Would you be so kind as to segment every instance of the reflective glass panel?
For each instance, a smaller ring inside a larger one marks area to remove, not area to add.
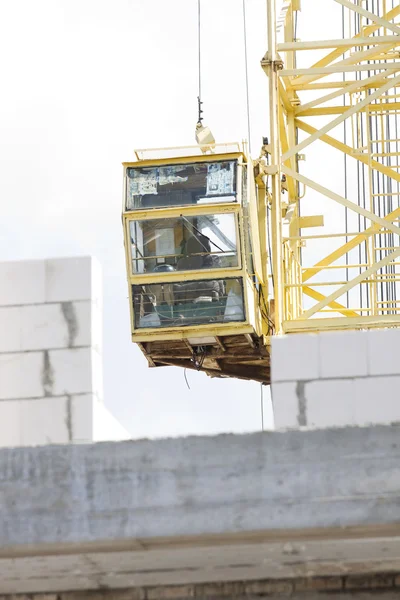
[[[132,274],[142,273],[181,271],[220,268],[238,267],[236,224],[236,216],[232,213],[226,214],[213,214],[196,216],[130,221],[129,225],[131,242]]]
[[[242,280],[241,278],[229,278],[194,281],[186,281],[178,283],[165,283],[146,285],[132,285],[135,329],[190,326],[211,323],[225,323],[245,320]]]
[[[222,202],[236,202],[236,161],[219,161],[212,163],[198,163],[194,164],[150,167],[131,167],[126,169],[126,211],[144,208],[164,207]]]

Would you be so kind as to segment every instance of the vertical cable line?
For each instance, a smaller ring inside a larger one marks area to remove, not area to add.
[[[201,97],[201,0],[198,0],[198,34],[198,98],[200,101]]]
[[[358,205],[366,209],[366,193],[368,188],[370,194],[372,194],[372,190],[369,190],[369,176],[364,162],[361,166],[357,160],[357,179],[358,201]],[[368,138],[368,129],[372,130],[371,118],[360,114],[360,142],[362,149]],[[359,263],[368,264],[368,241],[366,240],[358,247],[359,255]],[[360,15],[355,15],[354,28],[355,26],[355,34],[360,34],[362,25]],[[361,231],[361,221],[363,218],[363,228],[367,229],[367,222],[366,217],[362,217],[358,214],[358,223],[359,231]],[[360,307],[364,306],[364,297],[363,286],[359,285]],[[369,287],[367,284],[365,291],[365,301],[367,308],[369,305]],[[356,79],[362,80],[362,72],[356,74]],[[370,69],[367,73],[367,77],[371,76]],[[372,91],[367,89],[366,94],[372,93]],[[359,273],[362,273],[362,267],[359,267]],[[367,45],[367,50],[371,47]],[[368,187],[366,184],[368,177]],[[371,63],[368,59],[368,64]],[[365,133],[364,131],[365,124]]]
[[[348,185],[347,162],[347,155],[348,154],[344,153],[344,195],[347,200],[348,194]],[[342,38],[345,39],[345,8],[346,7],[342,6]],[[344,144],[347,144],[347,139],[346,120],[343,120],[343,140]],[[345,230],[346,234],[348,233],[348,209],[349,208],[345,207]],[[347,268],[349,263],[349,256],[346,251],[345,257],[345,261]],[[349,290],[346,294],[347,307],[349,308]],[[346,281],[350,280],[349,279],[349,271],[346,267]],[[343,105],[346,106],[346,93],[343,96]],[[346,79],[346,75],[344,71],[343,76],[343,82],[345,83]],[[348,236],[346,235],[346,244],[348,241]],[[343,58],[345,58],[345,53],[344,51]]]
[[[364,209],[367,207],[366,193],[367,189],[366,182],[366,178],[370,176],[366,172],[366,165],[363,163],[360,168],[359,160],[357,162],[357,178],[358,200],[358,206],[362,205]],[[368,139],[368,126],[371,132],[372,123],[371,118],[365,116],[361,113],[359,122],[360,124],[360,140],[361,148],[363,148]],[[368,243],[366,239],[359,247],[359,263],[368,264]],[[359,286],[360,305],[361,309],[364,305],[369,306],[369,285],[364,291],[362,285]],[[358,14],[355,19],[355,34],[361,34],[362,28],[362,17]],[[363,221],[363,228],[367,229],[367,222],[366,217],[362,217],[358,214],[358,221],[359,231],[361,231],[361,221]],[[359,81],[364,77],[360,71],[356,76]],[[371,94],[373,90],[367,90],[365,94]],[[372,71],[368,71],[367,77],[370,77]],[[362,273],[362,267],[359,267],[359,273]],[[369,65],[371,61],[367,61]],[[369,187],[369,178],[368,185]]]
[[[261,417],[261,421],[262,431],[264,431],[264,406],[263,389],[263,385],[264,384],[260,383],[260,399]]]
[[[197,96],[198,104],[198,117],[197,124],[201,126],[202,118],[202,110],[201,105],[202,107],[201,94],[201,0],[197,0],[197,5],[198,37],[198,98]]]
[[[381,190],[381,183],[385,182],[379,171],[372,172],[372,179],[373,185],[372,194],[374,194],[373,201],[373,210],[381,217],[385,212],[385,203],[384,196],[380,196],[381,192],[384,193],[383,184]],[[378,153],[380,146],[380,142],[383,138],[384,133],[382,129],[379,125],[379,115],[370,116],[370,121],[374,126],[374,132],[373,134],[374,144],[371,144],[371,150],[374,145]],[[386,298],[384,281],[383,276],[385,272],[385,267],[382,267],[376,271],[375,278],[381,280],[377,285],[377,300],[384,302]],[[378,235],[378,250],[374,250],[373,261],[381,260],[384,257],[382,248],[386,243],[386,236],[380,228]],[[371,0],[371,12],[375,14],[375,0]],[[373,69],[373,74],[376,75],[377,71]],[[374,104],[379,104],[375,99]],[[372,36],[373,37],[376,35],[375,31]],[[376,13],[378,15],[378,5]],[[379,163],[379,157],[376,157],[378,161]],[[370,129],[373,129],[372,124]]]
[[[362,163],[361,168],[362,196],[360,189],[360,181],[359,177],[360,169],[359,161],[357,161],[359,194],[359,205],[362,197],[363,208],[366,208],[366,195],[368,190],[371,195],[373,191],[368,188],[370,184],[366,163]],[[360,118],[361,128],[361,145],[363,148],[365,143],[368,139],[368,126],[372,132],[371,123],[365,112],[365,120],[362,114]],[[368,242],[366,239],[363,243],[362,247],[364,251],[364,263],[368,265]],[[370,292],[369,287],[367,284],[365,295],[367,308],[369,306],[370,298]],[[358,27],[355,33],[361,33],[361,16],[358,14]],[[360,286],[360,306],[363,307],[363,293],[362,286]],[[360,264],[362,261],[362,257],[361,246],[360,244],[359,249]],[[365,217],[363,219],[365,230],[367,227],[367,221]],[[362,74],[361,71],[358,75],[358,79],[362,79]],[[371,71],[367,71],[367,77],[371,77]],[[361,215],[358,219],[359,227],[361,222]],[[365,92],[368,94],[372,93],[372,89]],[[366,9],[368,10],[368,3],[367,1]],[[369,59],[366,63],[370,64]],[[365,134],[364,131],[364,122],[365,124]],[[371,48],[367,45],[367,49]]]
[[[246,15],[246,0],[242,0],[243,24],[244,50],[245,74],[246,97],[247,119],[248,138],[248,142],[249,154],[251,154],[251,133],[250,112],[249,91],[248,68],[247,45],[247,38]]]
[[[396,113],[394,116],[395,138],[396,139],[395,146],[396,158],[394,166],[396,171],[399,172],[399,141],[398,134],[399,136],[398,127],[398,117]],[[396,208],[399,206],[400,195],[399,197],[400,187],[398,180],[395,184],[395,193],[396,191],[395,200],[392,199]],[[398,282],[394,282],[394,300],[397,300],[397,296]],[[393,314],[396,314],[397,304],[394,303]],[[395,0],[392,0],[392,10],[395,6]],[[396,275],[397,268],[398,267],[394,266],[394,274]],[[394,94],[397,94],[397,88],[394,88]]]

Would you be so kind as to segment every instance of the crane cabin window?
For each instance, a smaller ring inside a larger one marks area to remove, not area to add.
[[[224,323],[240,321],[245,321],[245,315],[243,297],[243,286],[241,278],[214,279],[187,281],[173,283],[169,282],[146,285],[132,285],[132,291],[135,329],[150,328],[179,327],[215,323]]]
[[[236,188],[236,171],[237,161],[217,161],[177,165],[144,167],[136,166],[126,168],[126,211],[148,208],[183,206],[198,204],[202,205],[220,202],[233,202],[237,201]]]
[[[160,271],[184,271],[222,268],[224,269],[238,267],[238,253],[237,249],[238,227],[237,216],[233,213],[219,213],[194,216],[143,220],[130,220],[129,228],[131,247],[132,274],[148,273]]]

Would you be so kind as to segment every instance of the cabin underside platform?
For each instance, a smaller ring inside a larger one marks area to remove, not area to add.
[[[176,366],[201,371],[212,377],[231,377],[241,379],[257,381],[266,384],[270,384],[270,354],[260,338],[253,334],[242,334],[240,335],[212,336],[200,338],[192,338],[176,340],[142,342],[137,344],[146,357],[150,367],[169,366]]]

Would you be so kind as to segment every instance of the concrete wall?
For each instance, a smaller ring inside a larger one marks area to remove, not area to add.
[[[400,489],[400,426],[375,426],[368,428],[275,432],[151,441],[145,440],[114,443],[0,449],[0,593],[62,592],[93,589],[101,591],[148,586],[187,586],[202,598],[218,594],[218,586],[208,585],[224,581],[267,580],[247,591],[250,597],[279,591],[268,580],[277,580],[287,590],[300,590],[292,584],[294,579],[338,577],[333,590],[347,589],[352,576],[370,576],[369,583],[352,578],[353,589],[395,585],[400,571],[400,536],[399,513]],[[373,576],[383,573],[389,574],[383,581]]]
[[[107,413],[103,403],[102,368],[102,282],[100,265],[90,257],[81,257],[0,263],[0,446],[33,445],[49,443],[84,442],[109,438],[105,429]],[[122,427],[114,425],[113,436],[122,439],[129,437]]]
[[[324,427],[351,425],[387,424],[400,421],[400,328],[380,330],[295,334],[274,338],[272,342],[272,388],[275,428]]]
[[[294,528],[300,529],[393,524],[399,522],[400,478],[400,427],[375,426],[368,428],[351,428],[313,431],[267,432],[244,435],[222,435],[151,441],[146,440],[86,445],[2,449],[0,453],[0,478],[3,492],[0,496],[0,548],[69,543],[81,544],[109,539],[114,541],[140,538],[148,544],[153,537],[195,536],[263,530],[285,531]]]
[[[201,600],[224,599],[249,600],[257,598],[267,598],[271,600],[283,600],[287,598],[291,600],[376,600],[380,598],[387,600],[397,600],[400,596],[400,574],[391,574],[354,576],[315,577],[279,580],[268,579],[254,580],[243,580],[203,583],[174,586],[160,586],[134,587],[122,589],[111,589],[63,592],[59,594],[1,595],[0,600],[182,600],[196,599]]]

